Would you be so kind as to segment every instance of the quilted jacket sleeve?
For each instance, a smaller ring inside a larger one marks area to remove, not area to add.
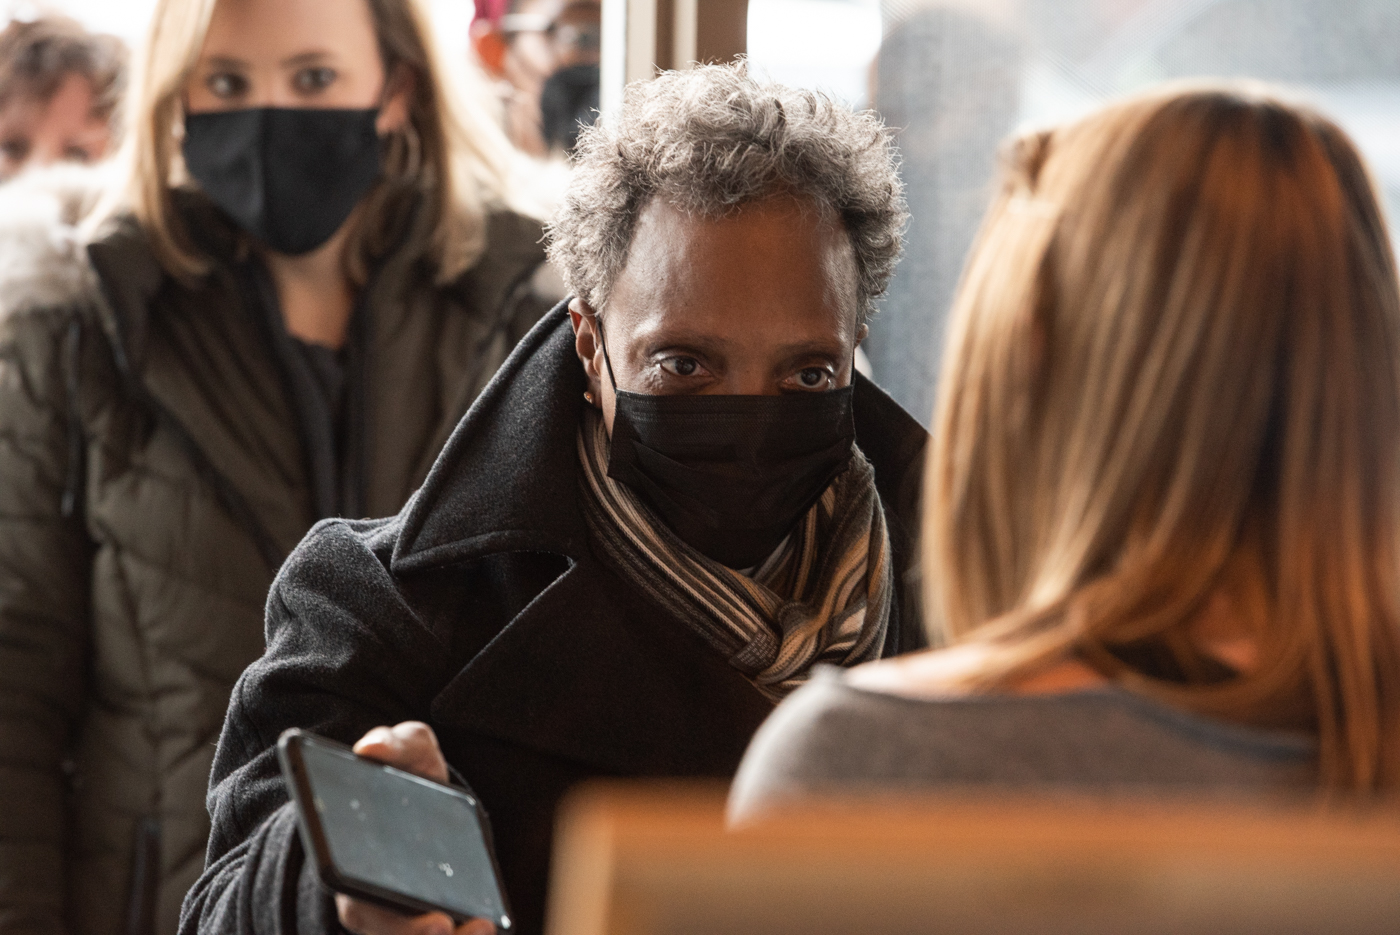
[[[50,933],[63,931],[65,762],[84,697],[89,636],[91,549],[74,495],[75,460],[85,457],[81,445],[74,448],[67,369],[83,336],[75,315],[50,312],[13,313],[0,323],[0,801],[7,805],[0,809],[0,932]],[[66,489],[70,497],[69,509],[63,508]]]

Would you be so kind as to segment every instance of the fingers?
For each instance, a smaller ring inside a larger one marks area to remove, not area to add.
[[[440,750],[435,734],[428,725],[417,721],[408,721],[389,727],[376,727],[365,734],[354,746],[354,751],[358,754],[440,782],[448,782],[447,765]]]
[[[355,753],[440,782],[448,781],[447,765],[431,728],[422,722],[408,721],[390,727],[382,726],[370,730],[353,747]],[[495,935],[495,926],[487,920],[475,919],[454,928],[450,917],[442,913],[429,913],[412,917],[337,893],[336,906],[342,925],[357,935]]]
[[[415,916],[410,916],[341,894],[336,894],[335,900],[341,924],[355,935],[457,935],[467,927],[461,927],[455,931],[450,917],[442,913],[431,913]],[[473,925],[482,920],[472,920],[467,926]],[[472,935],[478,935],[478,930],[470,930]]]

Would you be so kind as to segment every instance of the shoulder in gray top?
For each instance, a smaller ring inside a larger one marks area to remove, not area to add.
[[[1303,733],[1252,729],[1186,713],[1116,687],[1053,695],[980,695],[919,700],[851,687],[843,670],[824,667],[777,708],[753,739],[731,789],[730,818],[744,819],[775,805],[810,796],[879,791],[910,792],[949,787],[1144,795],[1163,797],[1206,794],[1297,794],[1316,788],[1315,741]]]

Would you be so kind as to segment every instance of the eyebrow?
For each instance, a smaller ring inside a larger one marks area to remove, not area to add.
[[[209,65],[217,68],[238,69],[247,69],[249,66],[248,61],[226,56],[214,56],[207,60]]]
[[[730,339],[687,331],[664,331],[645,337],[645,346],[648,354],[664,348],[675,346],[690,348],[703,353],[713,355],[723,353],[727,346],[736,342]],[[813,340],[784,345],[777,349],[784,362],[819,356],[839,360],[844,356],[839,341]]]
[[[665,330],[652,333],[643,337],[646,353],[650,354],[662,349],[673,347],[682,347],[708,354],[721,353],[728,342],[708,334],[679,330]]]
[[[282,60],[280,64],[283,68],[288,68],[311,64],[335,57],[330,50],[313,50],[296,54]]]
[[[834,343],[818,340],[785,345],[780,348],[780,352],[785,355],[785,358],[795,360],[803,357],[824,356],[830,356],[838,359],[843,355],[839,340]]]

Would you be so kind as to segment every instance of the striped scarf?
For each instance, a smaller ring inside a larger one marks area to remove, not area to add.
[[[610,442],[600,414],[588,407],[578,436],[583,510],[593,539],[617,572],[687,624],[775,702],[806,680],[814,663],[848,666],[880,657],[885,643],[892,593],[888,535],[872,468],[857,448],[849,469],[837,477],[779,547],[749,576],[725,567],[685,544],[631,489],[607,476]]]

